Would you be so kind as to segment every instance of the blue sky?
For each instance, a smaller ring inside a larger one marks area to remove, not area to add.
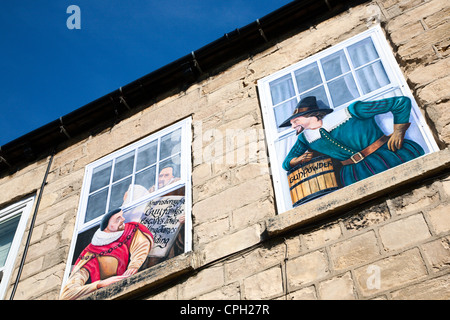
[[[140,0],[42,0],[4,1],[0,13],[0,71],[0,124],[1,128],[0,141],[1,146],[145,75],[221,37],[227,33],[244,26],[292,1],[290,0]],[[81,29],[68,30],[66,23],[71,14],[66,12],[69,5],[77,5],[81,11]]]

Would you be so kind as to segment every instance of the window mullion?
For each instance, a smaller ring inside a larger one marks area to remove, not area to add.
[[[159,174],[159,164],[161,160],[160,159],[160,151],[161,137],[162,136],[158,137],[157,150],[157,158],[155,170],[155,190],[158,190],[159,188],[158,180]]]
[[[344,54],[346,58],[350,68],[350,72],[348,73],[351,73],[353,77],[358,91],[359,97],[361,97],[363,96],[363,92],[360,86],[358,78],[357,79],[355,69],[351,60],[348,53],[347,47],[344,47],[343,50]]]
[[[106,206],[106,211],[103,213],[107,213],[109,210],[109,206],[111,194],[113,179],[113,177],[115,169],[116,160],[118,157],[112,159],[112,169],[110,174],[110,178],[108,188],[108,192]]]

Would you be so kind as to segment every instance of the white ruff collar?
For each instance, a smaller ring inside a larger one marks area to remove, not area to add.
[[[329,132],[330,132],[337,127],[341,125],[347,121],[351,118],[351,114],[348,112],[348,108],[344,108],[337,111],[333,111],[332,113],[326,116],[322,120],[322,128]],[[309,143],[311,143],[321,138],[319,128],[311,130],[309,129],[303,131],[304,136]]]
[[[98,229],[95,233],[91,241],[92,244],[96,246],[100,246],[107,245],[115,241],[120,238],[124,231],[119,231],[111,233],[105,232]]]

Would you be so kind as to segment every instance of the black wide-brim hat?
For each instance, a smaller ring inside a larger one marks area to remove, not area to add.
[[[316,97],[314,96],[309,96],[300,100],[295,109],[293,114],[280,125],[279,127],[287,127],[291,125],[290,121],[295,118],[309,114],[319,112],[319,113],[323,113],[325,115],[330,113],[334,110],[328,107],[324,108],[320,108],[317,104]]]
[[[120,209],[115,209],[110,211],[106,214],[104,216],[102,219],[100,226],[100,230],[103,231],[108,225],[110,218],[115,214],[119,213],[122,210]]]

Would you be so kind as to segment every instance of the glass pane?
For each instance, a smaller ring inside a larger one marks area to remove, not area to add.
[[[109,184],[110,180],[111,173],[112,161],[111,161],[107,163],[93,169],[93,170],[90,189],[90,193],[95,191]]]
[[[178,181],[180,178],[180,156],[178,155],[176,156],[161,162],[159,166],[158,183],[158,187],[161,188],[174,182]]]
[[[299,92],[303,92],[312,88],[322,83],[322,81],[318,67],[316,62],[313,63],[302,68],[296,71],[295,70],[295,75]]]
[[[337,52],[326,57],[321,60],[322,66],[324,73],[326,79],[329,80],[349,71],[350,69],[346,58],[343,49]]]
[[[108,188],[105,189],[89,196],[88,201],[85,218],[85,222],[91,221],[92,220],[102,215],[106,212],[106,205],[108,193]]]
[[[167,135],[166,135],[161,138],[160,153],[160,158],[161,160],[176,154],[180,152],[181,150],[181,129],[179,129]]]
[[[135,181],[135,187],[140,186],[144,187],[146,189],[144,190],[149,190],[151,188],[155,185],[156,177],[156,166],[153,166],[140,172],[136,174]],[[140,197],[140,192],[139,194],[135,194],[133,198],[136,199]]]
[[[6,260],[15,235],[16,230],[20,220],[21,215],[19,214],[6,220],[0,223],[0,268],[5,266]]]
[[[272,100],[272,104],[275,105],[292,97],[295,95],[295,92],[292,79],[290,74],[286,75],[269,83],[271,94]]]
[[[316,98],[317,104],[319,107],[320,108],[326,106],[330,106],[328,99],[325,92],[324,86],[321,86],[305,93],[300,96],[301,98],[302,99],[308,96],[315,96]]]
[[[156,163],[157,157],[157,145],[158,141],[156,140],[155,140],[139,148],[137,154],[137,158],[136,171],[138,171],[152,164]]]
[[[130,177],[113,185],[111,188],[111,192],[108,211],[116,209],[122,206],[123,202],[124,202],[126,197],[126,193],[131,183],[131,177]]]
[[[297,100],[296,99],[292,99],[274,108],[275,118],[278,130],[279,131],[285,130],[287,128],[279,128],[279,125],[292,115],[294,111],[297,104]]]
[[[132,174],[133,170],[134,160],[134,151],[130,152],[117,158],[116,161],[114,168],[113,181],[113,182],[121,179],[131,174]]]
[[[390,83],[389,79],[387,75],[383,66],[380,61],[378,61],[356,71],[356,75],[364,95],[365,94],[369,93]]]
[[[332,81],[328,85],[332,100],[335,108],[347,102],[359,97],[359,94],[354,80],[352,74],[348,74],[344,76]]]
[[[378,54],[376,50],[370,37],[369,37],[352,45],[348,47],[348,52],[351,60],[353,64],[354,68],[361,66],[369,62],[379,58]]]

